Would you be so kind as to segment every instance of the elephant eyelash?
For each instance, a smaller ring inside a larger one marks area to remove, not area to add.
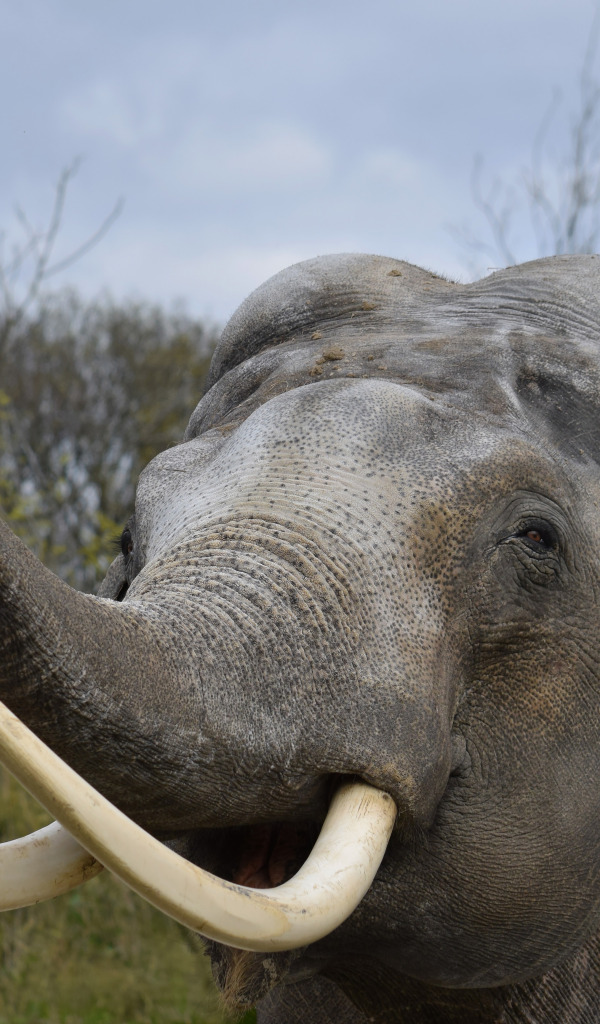
[[[116,539],[115,537],[113,543],[122,554],[126,562],[128,562],[134,550],[134,544],[132,535],[129,527],[125,527],[121,534]]]

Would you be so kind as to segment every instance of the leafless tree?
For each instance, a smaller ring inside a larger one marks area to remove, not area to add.
[[[63,219],[65,204],[69,187],[80,166],[80,160],[75,160],[61,172],[55,188],[53,201],[47,225],[41,228],[34,228],[21,206],[15,206],[15,212],[20,230],[20,237],[10,246],[10,253],[6,253],[8,242],[6,231],[0,231],[0,350],[6,352],[15,341],[20,327],[24,319],[40,301],[43,288],[49,278],[73,265],[100,242],[120,214],[123,206],[123,200],[119,199],[111,211],[93,234],[63,258],[54,261],[54,254]]]
[[[20,206],[14,207],[20,234],[9,246],[7,231],[0,231],[0,513],[23,506],[19,485],[24,483],[25,489],[47,496],[46,505],[52,504],[51,513],[59,514],[61,503],[35,443],[24,410],[16,410],[15,395],[18,390],[19,369],[33,344],[51,304],[44,292],[44,286],[51,277],[78,261],[102,239],[121,212],[123,203],[120,199],[95,232],[64,257],[55,260],[54,255],[62,224],[68,189],[79,168],[80,160],[75,160],[61,172],[56,185],[47,225],[37,229]]]
[[[556,91],[534,138],[529,165],[512,182],[486,173],[483,160],[479,155],[474,162],[471,186],[473,200],[485,223],[486,238],[467,228],[451,229],[465,251],[473,268],[482,269],[482,259],[502,265],[516,264],[524,256],[517,251],[519,242],[516,223],[526,216],[531,226],[539,256],[566,253],[596,252],[600,241],[600,84],[595,69],[600,33],[600,5],[596,10],[588,38],[580,73],[577,109],[567,119],[569,144],[565,157],[557,157],[551,148],[555,131],[560,133],[561,95]]]

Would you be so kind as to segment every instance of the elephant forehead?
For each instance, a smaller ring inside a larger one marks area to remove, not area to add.
[[[258,408],[236,428],[224,434],[214,429],[158,456],[147,469],[140,480],[144,497],[164,493],[165,487],[186,494],[192,502],[202,501],[208,490],[236,492],[274,485],[289,493],[294,479],[309,479],[315,490],[330,488],[331,476],[337,469],[368,480],[377,477],[396,486],[399,475],[412,469],[425,473],[428,462],[440,466],[445,453],[456,450],[448,434],[469,438],[472,433],[462,413],[409,387],[385,380],[339,380],[312,384],[278,396]],[[476,447],[480,455],[487,447],[482,434]]]
[[[284,520],[291,517],[320,529],[369,527],[395,540],[400,521],[413,520],[417,505],[430,502],[436,493],[449,501],[458,478],[476,473],[482,462],[489,463],[485,473],[495,479],[503,470],[489,470],[504,436],[482,424],[477,430],[461,411],[394,381],[371,380],[340,380],[313,384],[279,396],[261,406],[228,435],[212,430],[158,457],[145,472],[138,491],[138,509],[146,524],[148,553],[226,517],[251,515]],[[514,459],[523,445],[510,441]]]
[[[424,444],[437,433],[443,434],[443,424],[450,420],[457,421],[457,416],[450,408],[436,403],[417,389],[387,380],[368,380],[356,381],[343,379],[309,385],[277,397],[261,407],[241,425],[233,437],[229,455],[239,453],[242,457],[251,452],[287,463],[291,454],[300,463],[302,459],[311,460],[315,469],[341,458],[360,470],[375,460],[389,464],[400,452],[408,462],[414,447],[414,429],[418,428]]]

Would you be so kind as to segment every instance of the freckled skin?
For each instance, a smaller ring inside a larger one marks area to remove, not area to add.
[[[345,603],[335,632],[347,639],[335,652],[334,685],[325,700],[318,679],[308,695],[306,673],[293,699],[301,709],[302,742],[276,724],[271,731],[285,738],[286,751],[301,750],[296,772],[320,759],[321,770],[359,774],[391,791],[408,820],[427,831],[417,840],[400,831],[368,896],[348,923],[310,952],[314,960],[344,953],[359,957],[364,944],[389,968],[434,985],[487,987],[544,973],[574,952],[598,926],[600,882],[596,869],[600,836],[600,794],[589,756],[599,745],[598,689],[593,672],[597,631],[580,628],[596,621],[593,556],[598,526],[584,513],[593,498],[564,477],[564,468],[533,440],[523,439],[512,422],[473,434],[470,418],[395,382],[331,380],[290,392],[263,405],[226,441],[206,473],[218,481],[218,496],[201,486],[202,512],[188,490],[161,515],[161,545],[173,546],[182,516],[213,520],[215,499],[221,514],[235,518],[245,509],[296,524],[296,546],[313,537],[314,523],[343,582]],[[556,556],[523,532],[523,522],[554,520],[577,545]],[[314,701],[319,709],[318,749],[303,733]],[[450,778],[452,733],[465,740],[463,759]],[[159,517],[147,492],[156,467],[141,487],[148,520],[156,525]],[[162,472],[180,455],[177,449],[163,457]],[[324,737],[335,751],[335,761],[325,761]],[[265,529],[260,542],[268,550],[270,533]],[[268,703],[270,681],[259,702]]]
[[[211,867],[210,829],[322,818],[333,778],[358,775],[391,793],[399,808],[397,827],[373,887],[347,922],[312,948],[268,961],[213,948],[216,974],[227,990],[234,969],[247,976],[247,999],[259,998],[259,1022],[418,1024],[582,1024],[600,1017],[600,611],[598,601],[600,402],[600,270],[594,257],[557,258],[510,269],[475,285],[459,286],[395,261],[372,257],[332,257],[291,268],[258,290],[233,317],[214,358],[209,389],[191,419],[183,444],[158,456],[141,477],[127,544],[106,578],[104,597],[123,596],[121,615],[128,628],[153,637],[177,669],[177,692],[166,697],[154,671],[110,697],[127,717],[127,741],[136,751],[132,786],[88,753],[95,741],[93,715],[57,736],[46,718],[37,731],[113,800],[153,831],[180,840],[190,855]],[[10,699],[25,720],[37,723],[29,685]],[[102,742],[120,744],[118,722]],[[119,643],[127,659],[127,631]]]

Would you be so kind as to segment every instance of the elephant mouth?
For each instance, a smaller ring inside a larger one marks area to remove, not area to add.
[[[169,844],[200,867],[235,885],[261,890],[275,888],[286,883],[298,872],[308,859],[324,823],[324,814],[320,820],[288,821],[256,824],[239,827],[197,831],[190,841],[176,842]]]
[[[371,885],[383,857],[396,819],[396,805],[389,795],[360,781],[342,784],[335,793],[322,828],[307,858],[304,853],[312,838],[310,827],[288,823],[239,830],[244,841],[229,856],[230,882],[190,862],[137,826],[66,764],[0,702],[0,760],[58,820],[45,840],[52,856],[40,857],[39,835],[0,846],[0,873],[5,891],[0,894],[0,909],[26,905],[67,891],[91,876],[90,856],[166,914],[209,939],[242,949],[265,952],[297,949],[319,940],[343,922],[354,910]],[[52,860],[52,868],[43,872],[43,884],[39,885],[27,862],[32,858],[39,865]],[[56,847],[67,845],[66,858],[56,857]],[[10,879],[20,902],[6,886],[6,879]]]
[[[309,823],[301,825],[288,822],[271,826],[265,825],[251,827],[246,836],[232,880],[236,884],[259,889],[273,888],[283,884],[295,875],[307,858],[316,841],[320,827]]]

